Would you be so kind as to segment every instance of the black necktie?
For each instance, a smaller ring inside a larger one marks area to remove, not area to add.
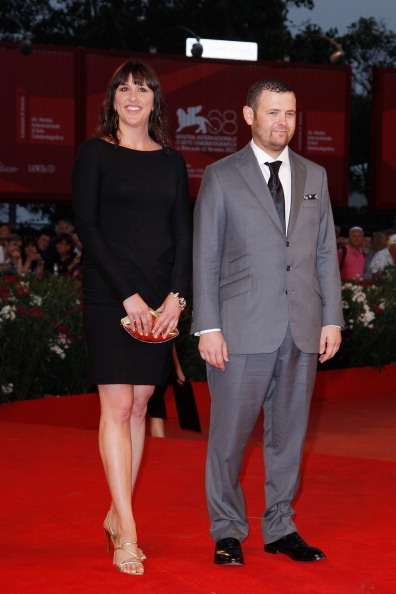
[[[276,161],[264,163],[269,167],[270,171],[270,177],[268,181],[268,187],[272,196],[276,208],[284,231],[285,231],[285,202],[283,188],[278,175],[279,169],[282,163],[281,161]]]

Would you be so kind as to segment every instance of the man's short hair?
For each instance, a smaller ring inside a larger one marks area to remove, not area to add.
[[[263,91],[267,91],[281,93],[294,93],[294,89],[290,84],[283,80],[278,78],[272,78],[268,77],[260,80],[255,83],[249,88],[246,101],[246,105],[252,108],[254,113],[256,113],[258,99]]]

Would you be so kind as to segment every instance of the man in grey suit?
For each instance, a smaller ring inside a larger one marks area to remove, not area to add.
[[[194,270],[194,318],[192,331],[200,335],[199,352],[207,364],[208,380],[212,401],[207,461],[206,485],[212,537],[216,544],[214,561],[218,564],[240,565],[244,563],[241,543],[248,533],[245,503],[239,479],[245,449],[261,409],[264,408],[264,454],[266,475],[265,486],[266,509],[262,518],[262,529],[266,553],[283,553],[297,561],[314,561],[325,557],[322,551],[309,545],[301,538],[293,521],[292,502],[298,488],[301,459],[318,359],[323,363],[334,355],[340,347],[342,324],[341,289],[334,228],[325,170],[320,166],[292,152],[288,147],[296,126],[296,99],[292,87],[283,80],[271,78],[259,81],[250,88],[242,115],[252,131],[252,140],[244,149],[213,164],[206,169],[195,209]]]

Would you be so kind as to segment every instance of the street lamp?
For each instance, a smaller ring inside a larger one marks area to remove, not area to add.
[[[341,62],[344,56],[344,52],[341,44],[337,42],[333,39],[325,35],[321,34],[314,34],[314,36],[319,37],[326,40],[332,45],[335,47],[335,51],[330,55],[329,59],[331,64],[336,64]]]
[[[197,35],[190,29],[186,27],[182,26],[174,26],[173,29],[178,29],[183,30],[190,34],[190,35],[196,39],[196,43],[192,44],[191,51],[192,57],[197,58],[198,58],[202,57],[203,51],[203,47],[201,43],[200,42],[201,38]]]

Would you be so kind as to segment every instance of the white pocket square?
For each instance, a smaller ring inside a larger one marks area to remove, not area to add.
[[[318,200],[319,198],[318,194],[305,194],[303,198],[305,200]]]

